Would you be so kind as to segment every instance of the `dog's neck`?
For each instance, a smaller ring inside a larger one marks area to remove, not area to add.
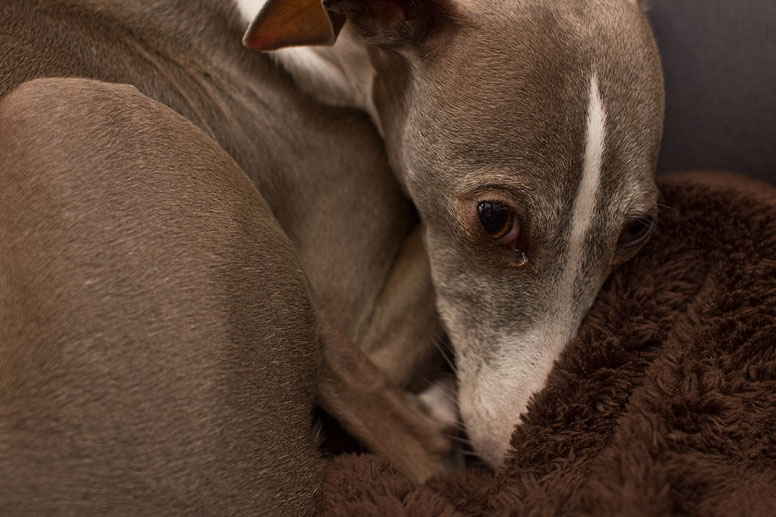
[[[331,47],[303,47],[283,49],[271,53],[279,64],[291,74],[300,88],[326,104],[358,108],[368,113],[380,130],[379,116],[374,103],[372,93],[374,79],[376,72],[369,59],[366,47],[359,41],[359,37],[346,26],[335,45]]]
[[[373,86],[376,72],[369,58],[368,51],[356,33],[347,24],[333,46],[298,47],[286,48],[269,53],[279,66],[286,70],[294,79],[299,88],[326,104],[360,109],[368,113],[378,130],[381,131],[380,118],[373,99]],[[267,0],[235,0],[243,21],[247,25],[254,18]]]

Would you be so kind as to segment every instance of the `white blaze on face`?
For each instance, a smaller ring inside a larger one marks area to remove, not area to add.
[[[594,73],[591,78],[586,125],[585,155],[581,180],[572,210],[566,262],[557,287],[555,312],[547,314],[532,329],[521,335],[494,338],[495,357],[482,365],[480,371],[474,371],[462,361],[459,365],[460,381],[459,397],[461,414],[474,447],[483,460],[496,469],[500,465],[508,449],[511,436],[520,414],[525,412],[529,398],[543,388],[547,377],[566,344],[574,335],[587,307],[574,307],[575,282],[583,272],[585,242],[593,226],[606,138],[606,114],[600,94],[597,77]]]
[[[593,223],[600,181],[602,162],[604,151],[606,132],[606,114],[600,94],[597,75],[593,72],[590,85],[590,96],[587,117],[586,145],[582,178],[574,204],[571,221],[571,235],[569,243],[569,253],[562,283],[561,299],[569,308],[573,300],[574,283],[582,269],[584,244]]]

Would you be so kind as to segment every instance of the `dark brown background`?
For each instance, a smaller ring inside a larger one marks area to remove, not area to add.
[[[667,108],[664,142],[658,169],[661,173],[689,169],[717,169],[735,171],[776,184],[776,0],[651,0],[650,16],[663,57],[666,76]]]

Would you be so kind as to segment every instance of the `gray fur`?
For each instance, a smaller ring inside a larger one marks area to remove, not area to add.
[[[380,419],[362,424],[360,436],[420,480],[441,469],[439,464],[419,458],[433,445],[444,457],[448,444],[439,429],[355,351],[352,338],[370,350],[438,329],[436,321],[411,313],[398,331],[383,324],[394,319],[383,286],[402,282],[391,273],[414,223],[413,211],[391,176],[380,139],[365,115],[352,110],[328,108],[302,92],[271,60],[241,47],[242,23],[229,0],[7,0],[0,5],[0,171],[2,203],[0,262],[0,364],[3,370],[0,441],[0,502],[8,513],[106,514],[257,513],[292,515],[312,512],[322,473],[309,415],[322,377],[336,389],[351,376],[372,382],[370,393],[327,401],[351,427],[360,423],[365,407],[381,407],[381,397],[392,400],[390,439],[379,443]],[[316,332],[323,313],[335,320],[348,337]],[[337,350],[321,360],[320,344]],[[417,450],[410,461],[401,456],[406,450]],[[345,361],[365,370],[341,368]],[[422,253],[417,267],[429,267]]]

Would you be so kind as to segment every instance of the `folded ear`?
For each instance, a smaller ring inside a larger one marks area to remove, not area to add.
[[[328,13],[345,17],[359,33],[373,43],[382,44],[399,43],[428,36],[447,22],[455,21],[457,14],[454,8],[454,0],[322,0],[323,6]]]
[[[263,51],[275,50],[291,46],[316,45],[333,45],[345,21],[344,17],[338,14],[324,10],[320,0],[268,0],[251,24],[247,30],[243,38],[244,45],[254,50]]]

